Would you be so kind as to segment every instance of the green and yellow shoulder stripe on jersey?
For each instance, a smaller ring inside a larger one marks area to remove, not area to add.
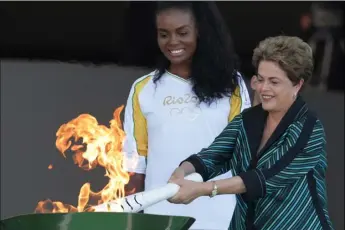
[[[141,80],[136,83],[134,87],[134,93],[132,99],[133,113],[134,135],[135,140],[138,154],[145,157],[147,156],[148,145],[148,141],[147,124],[146,119],[143,114],[140,107],[139,99],[139,95],[143,89],[147,84],[151,78],[151,76],[147,76]]]
[[[230,112],[228,118],[228,120],[229,122],[233,120],[234,117],[241,113],[242,101],[240,90],[240,86],[237,86],[233,94],[231,95],[230,100]]]

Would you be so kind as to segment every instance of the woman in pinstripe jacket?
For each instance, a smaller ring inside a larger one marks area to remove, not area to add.
[[[191,156],[181,163],[171,176],[170,181],[181,186],[178,194],[168,201],[187,204],[201,196],[213,196],[223,194],[236,194],[237,204],[229,229],[234,230],[302,230],[306,229],[315,230],[333,229],[328,213],[325,175],[327,167],[327,161],[325,149],[326,140],[324,130],[320,121],[310,110],[299,94],[303,86],[310,77],[313,70],[313,58],[310,46],[297,37],[279,36],[265,39],[255,48],[252,60],[257,71],[256,78],[256,90],[260,96],[261,104],[245,110],[234,119],[214,141],[210,146]],[[200,183],[184,180],[184,176],[194,172],[201,174],[205,182]],[[228,179],[213,181],[208,180],[231,169],[234,177]]]

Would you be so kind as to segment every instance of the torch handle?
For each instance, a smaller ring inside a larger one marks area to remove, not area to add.
[[[138,212],[143,210],[150,206],[170,198],[177,194],[179,187],[178,185],[171,183],[170,183],[158,188],[138,193],[127,196],[123,198],[119,201],[109,202],[110,210],[118,210],[120,205],[124,213],[125,212]],[[203,180],[200,174],[194,173],[185,177],[186,180],[191,180],[197,182],[202,182]],[[106,204],[103,204],[96,207],[95,208],[96,211],[106,211]]]
[[[177,194],[179,187],[178,185],[172,183],[168,183],[167,185],[154,189],[142,192],[125,197],[126,204],[128,204],[124,209],[125,212],[138,212],[143,210],[147,208],[148,207],[170,198]],[[200,174],[196,173],[194,173],[185,177],[186,180],[191,180],[197,182],[202,182],[203,180]]]
[[[201,175],[197,173],[193,173],[185,177],[186,180],[189,180],[197,182],[203,182],[203,179]]]

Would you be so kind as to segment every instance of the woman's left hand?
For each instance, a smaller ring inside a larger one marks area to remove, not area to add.
[[[177,194],[173,197],[168,200],[169,202],[177,204],[188,204],[190,203],[197,198],[201,196],[206,195],[205,183],[201,182],[197,182],[191,181],[190,180],[180,179],[181,180],[170,181],[168,182],[176,184],[180,186],[180,188]]]

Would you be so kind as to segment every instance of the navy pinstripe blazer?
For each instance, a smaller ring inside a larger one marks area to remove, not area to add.
[[[206,181],[231,169],[234,176],[240,176],[246,187],[246,193],[236,195],[237,203],[229,229],[234,230],[302,230],[307,229],[312,230],[333,229],[328,213],[325,174],[327,166],[325,147],[325,134],[322,124],[308,108],[302,98],[298,97],[283,118],[270,138],[260,152],[257,152],[260,143],[268,113],[262,109],[261,105],[250,108],[235,117],[209,147],[202,150],[185,160],[193,164],[197,172],[201,174]]]

